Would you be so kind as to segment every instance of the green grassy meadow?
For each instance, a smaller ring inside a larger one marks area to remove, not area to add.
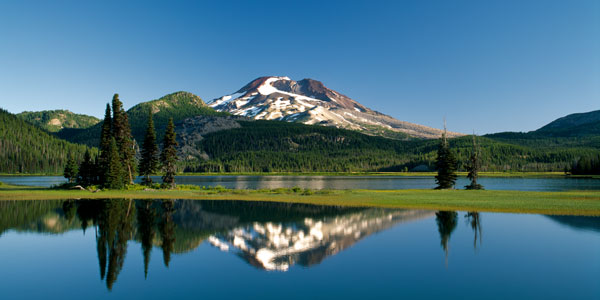
[[[93,199],[121,198],[144,199],[181,199],[214,200],[271,201],[326,205],[423,209],[524,213],[600,216],[600,191],[538,192],[479,190],[481,191],[453,190],[310,190],[298,188],[263,190],[233,190],[220,187],[212,188],[201,188],[193,186],[183,186],[175,190],[110,190],[95,192],[76,190],[66,190],[19,186],[3,184],[0,188],[0,200]]]

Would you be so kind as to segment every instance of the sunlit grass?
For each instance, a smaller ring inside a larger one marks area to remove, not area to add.
[[[455,190],[314,190],[298,188],[288,188],[252,190],[235,190],[219,187],[181,186],[180,190],[123,190],[115,191],[111,190],[96,192],[73,190],[63,190],[18,186],[4,184],[0,186],[0,200],[82,199],[123,198],[148,199],[191,199],[269,201],[344,206],[358,206],[444,210],[481,211],[574,215],[587,215],[600,216],[600,191],[540,192],[506,191],[493,191],[487,190],[477,191]]]

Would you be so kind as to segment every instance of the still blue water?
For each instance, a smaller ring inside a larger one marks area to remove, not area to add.
[[[239,298],[254,299],[397,299],[401,298],[494,299],[597,299],[600,292],[600,218],[590,217],[492,213],[447,212],[338,207],[252,202],[174,200],[154,201],[132,200],[49,201],[0,201],[0,294],[2,299],[136,299],[140,298],[157,299]]]
[[[374,189],[378,190],[395,189],[431,189],[435,187],[435,179],[431,177],[416,176],[412,177],[406,176],[176,176],[176,182],[183,184],[192,184],[202,186],[215,186],[220,185],[228,188],[241,189],[273,189],[283,187],[287,188],[296,186],[313,189]],[[483,184],[486,189],[493,190],[547,191],[590,190],[600,190],[600,180],[589,178],[542,178],[484,177],[479,179],[479,183]],[[64,177],[54,176],[0,176],[0,182],[14,184],[40,186],[47,187],[65,182]],[[467,178],[462,177],[457,180],[456,188],[462,188],[469,183]],[[160,177],[153,177],[155,181],[160,181]]]

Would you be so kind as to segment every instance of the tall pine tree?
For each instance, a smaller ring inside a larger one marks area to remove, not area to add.
[[[471,181],[470,185],[465,186],[466,189],[472,190],[476,190],[483,189],[483,186],[477,182],[478,178],[478,173],[480,169],[481,165],[480,160],[480,153],[479,148],[476,142],[475,136],[473,133],[473,147],[472,152],[470,156],[468,164],[466,167],[468,174],[467,176]]]
[[[98,160],[98,165],[96,169],[99,180],[102,185],[106,180],[105,175],[108,173],[110,157],[110,148],[112,136],[112,126],[111,109],[109,104],[107,104],[104,119],[101,130],[100,143],[99,147],[100,149],[100,154]]]
[[[109,162],[107,171],[104,176],[105,180],[104,185],[105,188],[114,189],[123,189],[125,184],[124,181],[125,173],[120,158],[119,152],[115,138],[111,138],[111,141],[109,153]]]
[[[161,160],[164,173],[163,177],[162,177],[164,185],[170,185],[171,188],[175,188],[175,180],[177,156],[177,152],[176,147],[178,144],[176,141],[176,135],[174,129],[173,119],[170,118],[166,129],[164,138],[163,143],[163,149],[161,153]]]
[[[151,185],[152,181],[150,175],[154,174],[157,172],[159,165],[159,159],[158,161],[159,151],[158,146],[156,142],[156,136],[153,119],[153,115],[151,109],[149,112],[147,129],[146,132],[141,153],[142,156],[139,167],[139,171],[140,175],[144,176],[143,180],[143,184]]]
[[[89,150],[86,150],[85,155],[84,153],[84,158],[79,167],[79,171],[78,182],[79,183],[84,186],[88,186],[95,183],[95,169],[94,162],[91,157]]]
[[[457,161],[454,155],[450,149],[446,134],[446,127],[444,124],[444,131],[441,138],[437,153],[436,164],[438,175],[435,177],[437,185],[436,189],[449,189],[454,187],[457,177],[456,173],[457,165]]]
[[[133,184],[133,179],[135,172],[135,152],[133,139],[131,134],[131,130],[127,115],[123,108],[122,102],[119,99],[119,94],[114,94],[112,101],[113,116],[112,129],[113,135],[116,141],[119,152],[121,157],[121,161],[125,169],[127,175],[124,179],[124,183]]]
[[[64,177],[69,180],[67,181],[70,183],[74,183],[77,178],[78,174],[78,165],[75,160],[72,156],[70,156],[65,167],[64,172]]]

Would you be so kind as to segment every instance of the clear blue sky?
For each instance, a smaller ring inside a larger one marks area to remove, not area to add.
[[[600,1],[524,1],[234,1],[206,1],[200,4],[180,1],[165,1],[161,3],[124,1],[22,1],[2,0],[0,4],[0,106],[12,112],[65,108],[75,112],[101,116],[113,93],[119,92],[126,108],[180,90],[192,92],[207,100],[233,92],[254,78],[265,75],[289,76],[293,79],[313,78],[371,108],[403,120],[440,128],[445,116],[450,130],[466,132],[530,131],[566,114],[600,109]]]

